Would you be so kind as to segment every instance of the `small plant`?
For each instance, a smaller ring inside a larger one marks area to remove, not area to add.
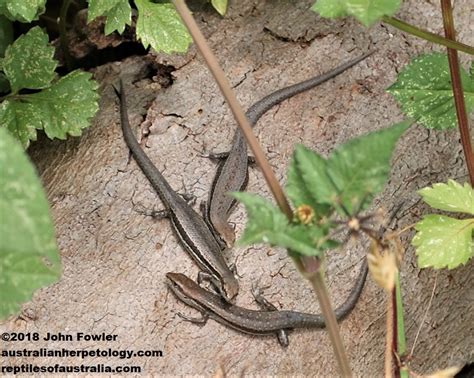
[[[97,82],[90,80],[92,74],[76,70],[61,78],[57,79],[54,71],[57,63],[52,57],[54,53],[54,48],[48,45],[48,37],[39,27],[35,27],[20,37],[11,45],[7,47],[4,58],[0,61],[0,65],[12,91],[3,97],[0,106],[0,124],[8,129],[26,148],[32,140],[36,140],[36,130],[44,130],[48,137],[53,138],[65,139],[66,135],[79,136],[83,128],[88,127],[90,119],[94,116],[98,108]],[[24,89],[36,91],[33,93],[21,93]]]
[[[295,217],[290,223],[284,213],[268,201],[248,193],[234,193],[235,197],[244,203],[249,216],[245,231],[239,243],[246,244],[263,242],[287,248],[290,252],[308,256],[320,256],[325,249],[337,247],[338,243],[331,238],[331,232],[335,232],[341,223],[347,224],[357,221],[353,228],[361,229],[370,234],[371,230],[360,225],[357,214],[369,206],[374,196],[381,191],[388,176],[390,165],[390,158],[396,142],[400,136],[410,125],[410,121],[404,121],[391,127],[354,139],[336,148],[327,159],[302,146],[296,146],[288,173],[287,192],[295,210]],[[339,222],[332,218],[336,214],[344,219]]]

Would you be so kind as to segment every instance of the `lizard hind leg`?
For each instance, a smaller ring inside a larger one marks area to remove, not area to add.
[[[264,297],[260,288],[253,286],[252,289],[252,294],[255,300],[264,310],[269,311],[278,311],[278,308]],[[276,332],[278,340],[281,346],[286,347],[289,345],[288,330],[286,329],[281,329]]]

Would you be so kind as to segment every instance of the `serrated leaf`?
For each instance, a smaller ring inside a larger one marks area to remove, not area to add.
[[[81,136],[82,129],[88,127],[90,119],[94,116],[98,109],[98,100],[99,96],[97,92],[98,85],[92,78],[92,74],[82,71],[76,70],[61,79],[49,88],[41,92],[29,96],[38,106],[42,106],[44,129],[49,138],[54,138],[65,139],[67,134],[74,136]]]
[[[335,193],[335,187],[326,172],[326,160],[313,151],[299,144],[295,149],[288,170],[288,178],[286,186],[287,193],[293,205],[296,208],[302,205],[309,205],[316,213],[318,217],[330,214],[330,204]]]
[[[106,16],[105,35],[108,35],[116,30],[121,34],[124,30],[126,25],[131,25],[131,8],[128,0],[89,0],[88,17],[88,22],[90,22],[99,16]]]
[[[54,70],[55,70],[57,63],[53,58],[54,52],[54,48],[48,44],[48,36],[40,28],[36,26],[20,37],[11,45],[6,49],[5,56],[2,62],[4,72],[10,83],[13,94],[24,88],[33,89],[41,89],[47,87],[55,76]]]
[[[137,37],[141,40],[144,47],[147,48],[150,46],[157,51],[162,51],[166,53],[179,52],[185,52],[192,40],[186,29],[182,23],[179,16],[174,8],[171,4],[158,4],[143,0],[134,0],[139,12],[136,31]]]
[[[417,57],[400,72],[395,83],[386,90],[393,95],[400,104],[405,114],[416,119],[420,123],[428,128],[441,129],[454,128],[457,124],[448,60],[446,54],[434,53]],[[461,66],[460,71],[467,113],[474,109],[474,80]]]
[[[434,208],[446,211],[468,213],[474,215],[474,190],[467,182],[463,186],[455,181],[450,179],[447,184],[441,183],[436,183],[431,187],[427,187],[420,190],[418,192],[427,204]]]
[[[212,5],[221,16],[224,16],[227,10],[227,0],[211,0]]]
[[[447,267],[452,269],[467,262],[469,258],[473,256],[474,252],[473,243],[474,219],[457,220],[443,215],[428,215],[415,225],[417,232],[412,241],[412,245],[416,246],[416,253],[418,257],[418,265],[422,268],[426,267],[441,268]]]
[[[381,191],[388,177],[390,169],[390,161],[395,144],[401,135],[410,125],[411,121],[404,121],[388,128],[355,138],[335,149],[331,154],[327,163],[327,173],[333,182],[339,197],[338,201],[351,215],[365,208],[377,193]]]
[[[31,163],[22,149],[4,128],[0,128],[0,215],[2,219],[2,227],[0,227],[0,319],[18,311],[21,303],[30,299],[33,292],[39,288],[56,281],[60,274],[60,263],[47,201],[39,180]]]
[[[295,253],[311,256],[316,256],[320,255],[323,249],[334,245],[332,241],[325,240],[325,233],[323,229],[312,226],[296,225],[291,225],[284,214],[276,207],[268,201],[254,194],[242,193],[233,193],[234,197],[244,204],[248,215],[248,221],[244,233],[238,243],[240,245],[245,245],[255,243],[265,243],[286,248]]]
[[[105,36],[117,30],[119,34],[122,34],[125,29],[125,25],[131,25],[131,9],[130,5],[127,0],[118,4],[107,13],[107,19],[105,27]]]
[[[27,102],[9,99],[8,98],[0,104],[0,125],[7,128],[22,144],[24,148],[28,147],[29,141],[36,140],[36,128],[40,129],[42,126],[42,120],[40,114],[36,109],[36,106]]]
[[[360,22],[366,26],[370,26],[384,15],[391,16],[397,11],[400,5],[400,0],[319,0],[310,8],[314,11],[318,13],[323,17],[332,18],[348,16],[353,16]]]
[[[56,82],[49,88],[37,93],[25,95],[17,95],[18,99],[9,98],[0,105],[0,124],[6,125],[10,132],[20,140],[24,146],[28,146],[29,141],[36,138],[36,129],[44,129],[49,138],[65,139],[66,135],[79,136],[82,129],[89,126],[89,121],[95,114],[98,109],[98,95],[96,91],[98,86],[96,82],[90,79],[91,74],[76,70]]]
[[[38,16],[44,12],[45,8],[46,0],[0,0],[0,14],[4,15],[8,18],[13,21],[19,21],[25,23],[30,22],[38,18]]]
[[[317,212],[327,216],[330,212],[329,204],[344,216],[346,211],[352,215],[363,209],[382,188],[387,179],[390,167],[390,159],[396,142],[400,136],[410,125],[410,121],[404,121],[389,128],[356,138],[336,148],[326,160],[314,152],[302,146],[296,147],[290,166],[287,187],[288,193],[295,207],[305,204],[310,206]]]

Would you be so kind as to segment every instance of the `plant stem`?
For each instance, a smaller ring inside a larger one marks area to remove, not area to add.
[[[474,55],[474,47],[469,46],[462,43],[451,40],[430,32],[416,27],[393,17],[387,16],[383,16],[382,21],[398,29],[418,37],[425,40],[445,46],[454,49],[464,52],[471,55]]]
[[[290,220],[293,215],[288,202],[261,148],[239,103],[215,57],[183,0],[172,0],[174,5],[196,44],[208,67],[218,84],[243,134],[257,161],[278,205]],[[302,275],[310,281],[318,297],[336,357],[342,376],[351,376],[351,371],[339,331],[338,324],[331,306],[322,273],[320,259],[312,257],[303,259],[295,256],[293,260]]]
[[[327,327],[329,335],[340,370],[341,376],[346,377],[351,377],[352,375],[349,362],[342,340],[339,330],[339,326],[337,322],[324,280],[323,270],[321,266],[321,260],[316,258],[306,257],[302,260],[303,274],[310,282],[314,291],[315,291],[321,308],[321,311]]]
[[[396,291],[396,312],[397,318],[396,316],[397,328],[397,351],[398,355],[403,356],[406,352],[406,342],[404,321],[403,312],[403,304],[401,291],[400,278],[400,273],[398,273],[396,277],[395,287]]]
[[[58,27],[59,29],[60,42],[61,48],[63,52],[66,65],[69,71],[71,71],[73,67],[73,61],[71,56],[69,52],[69,47],[67,35],[66,26],[67,12],[69,7],[72,0],[63,0],[60,10]]]
[[[39,16],[39,20],[43,21],[47,26],[45,27],[49,30],[51,30],[59,33],[58,20],[52,17],[43,14]]]
[[[454,97],[457,119],[463,148],[471,184],[474,188],[474,157],[469,130],[469,124],[465,106],[463,91],[462,86],[459,69],[459,64],[457,51],[448,47],[447,51]],[[441,5],[445,34],[448,39],[455,41],[455,33],[451,2],[450,0],[441,0]]]
[[[387,304],[386,319],[386,330],[385,347],[384,366],[385,378],[391,378],[393,375],[393,346],[394,328],[395,324],[394,320],[395,316],[394,310],[395,308],[393,304],[393,295],[395,288],[390,292],[386,292],[387,296],[386,302]]]

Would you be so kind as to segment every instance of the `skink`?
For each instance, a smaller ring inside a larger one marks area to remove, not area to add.
[[[206,220],[210,226],[214,231],[216,238],[221,245],[232,246],[235,240],[235,234],[233,228],[229,225],[227,221],[236,203],[235,199],[227,194],[231,192],[244,190],[248,181],[248,167],[247,144],[239,129],[238,128],[234,135],[231,149],[228,154],[227,158],[222,160],[218,167],[209,195],[206,210]],[[310,89],[338,75],[371,55],[374,51],[370,51],[362,56],[347,62],[332,70],[324,74],[278,90],[258,101],[247,110],[246,114],[251,125],[254,126],[261,116],[271,108],[277,104],[295,95]]]
[[[152,162],[146,155],[137,141],[129,125],[126,103],[126,99],[122,81],[120,81],[120,93],[116,92],[120,99],[121,126],[126,143],[137,163],[161,199],[169,215],[171,223],[177,237],[190,255],[205,272],[209,273],[210,279],[225,299],[230,301],[237,295],[239,287],[237,280],[224,259],[221,248],[203,218],[179,195],[175,192]]]
[[[220,296],[206,290],[183,274],[170,272],[166,274],[169,287],[178,299],[201,312],[202,318],[199,322],[204,323],[211,318],[225,325],[245,333],[256,335],[278,334],[282,330],[290,330],[296,328],[325,328],[324,318],[318,314],[313,314],[290,311],[259,311],[242,308],[224,301]],[[364,286],[368,270],[367,262],[365,259],[355,284],[345,302],[336,309],[335,313],[338,320],[345,318],[355,306]],[[281,345],[287,346],[287,341]]]

